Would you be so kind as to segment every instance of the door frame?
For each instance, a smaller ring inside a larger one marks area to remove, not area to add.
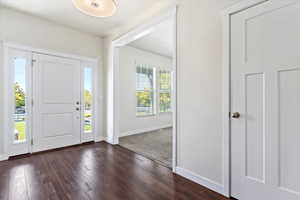
[[[107,62],[111,62],[112,70],[111,74],[108,78],[108,84],[111,85],[108,89],[112,88],[112,93],[108,92],[108,97],[111,101],[113,105],[108,105],[108,113],[107,111],[108,123],[107,142],[114,145],[119,143],[120,130],[119,101],[120,101],[119,96],[119,48],[146,35],[152,31],[153,27],[170,18],[174,19],[174,24],[173,28],[174,36],[173,62],[174,71],[173,76],[172,100],[172,106],[173,110],[172,115],[173,119],[172,144],[172,168],[174,173],[177,165],[177,122],[178,119],[177,114],[177,5],[176,5],[168,10],[163,14],[155,17],[149,22],[141,25],[116,39],[112,41],[109,54],[110,58],[111,59]]]
[[[12,98],[9,92],[9,81],[12,75],[7,62],[8,55],[6,50],[11,49],[19,51],[29,52],[31,55],[30,66],[32,69],[32,57],[33,53],[37,53],[42,54],[76,60],[80,61],[81,70],[85,63],[91,63],[94,71],[93,80],[93,93],[94,91],[93,100],[94,104],[93,108],[94,118],[93,116],[94,124],[93,122],[94,134],[94,142],[98,142],[103,141],[103,137],[99,135],[102,134],[99,127],[100,123],[99,114],[102,113],[102,108],[99,104],[99,99],[103,99],[97,95],[102,94],[101,87],[97,87],[101,81],[99,79],[101,70],[102,62],[100,62],[100,57],[93,58],[71,54],[62,53],[52,50],[41,49],[28,46],[9,41],[3,41],[2,44],[3,49],[4,67],[4,77],[6,77],[4,80],[4,95],[5,93],[4,103],[8,108],[12,106],[11,100]],[[10,137],[8,137],[8,132],[11,132],[11,127],[7,125],[9,123],[5,123],[4,128],[5,132],[4,137],[4,150],[3,155],[1,160],[7,160],[11,156],[9,150],[8,144]],[[30,103],[29,107],[31,116],[29,116],[30,130],[28,134],[28,138],[32,139],[32,125],[33,109]],[[4,117],[5,122],[9,122],[11,117],[11,109],[4,108]],[[32,92],[33,85],[31,85],[30,92],[30,102],[33,100]],[[80,129],[80,136],[81,142],[79,143],[85,143],[82,139],[82,129]],[[31,144],[27,144],[29,145],[29,153],[33,153],[32,150]],[[31,80],[33,78],[31,72],[30,76]],[[82,80],[78,80],[81,86]],[[82,97],[82,91],[80,91],[81,95]],[[80,127],[83,125],[81,123]],[[82,88],[79,89],[82,90]]]
[[[83,118],[83,120],[81,120],[81,128],[80,132],[81,142],[82,143],[93,141],[97,142],[96,132],[97,134],[98,122],[97,124],[98,119],[98,115],[97,108],[99,109],[97,99],[96,101],[98,95],[97,84],[98,79],[97,78],[98,71],[97,68],[97,62],[85,61],[81,61],[80,63],[80,67],[81,75],[80,73],[81,78],[80,82],[81,92],[84,92],[84,71],[85,67],[91,68],[92,70],[92,117],[93,115],[92,122],[92,138],[87,140],[84,136],[84,109],[81,109],[81,115]],[[83,104],[84,101],[84,93],[83,93],[80,100]],[[84,105],[82,104],[82,108],[84,108]]]
[[[4,107],[4,137],[3,135],[4,142],[3,147],[4,145],[4,151],[5,159],[9,157],[12,154],[11,149],[12,145],[18,145],[18,143],[12,144],[12,136],[6,133],[12,133],[14,126],[14,122],[13,117],[15,108],[14,97],[13,85],[14,81],[14,71],[11,61],[12,56],[11,53],[14,53],[14,55],[26,58],[27,62],[25,68],[25,89],[27,90],[25,99],[26,105],[26,117],[25,121],[26,123],[25,129],[26,137],[26,144],[23,144],[23,146],[27,146],[27,151],[23,152],[17,151],[17,154],[28,153],[32,151],[30,143],[32,138],[32,107],[31,101],[32,99],[32,55],[30,51],[22,50],[17,49],[4,46],[3,50],[4,56],[4,98],[5,96],[3,104],[7,106]]]
[[[223,68],[222,75],[223,80],[222,83],[223,86],[222,91],[222,122],[223,144],[223,183],[224,189],[223,194],[227,197],[231,197],[231,135],[231,76],[231,17],[232,15],[245,10],[256,6],[261,4],[273,0],[244,0],[230,7],[225,9],[221,11],[222,23],[222,34],[223,44],[222,53],[223,51],[222,70]]]

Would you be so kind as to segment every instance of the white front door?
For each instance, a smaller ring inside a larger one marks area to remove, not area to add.
[[[33,58],[34,62],[33,67],[33,116],[33,144],[32,148],[33,152],[42,151],[67,146],[78,144],[80,143],[80,129],[81,123],[80,114],[81,116],[80,107],[81,96],[80,87],[81,80],[80,73],[80,61],[69,59],[39,54],[33,54]]]
[[[300,194],[300,67],[300,0],[272,0],[233,15],[231,19],[231,68],[232,112],[238,112],[232,119],[232,195],[241,200],[300,200]]]

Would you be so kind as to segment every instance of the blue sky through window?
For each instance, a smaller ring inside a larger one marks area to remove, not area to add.
[[[84,70],[84,88],[89,91],[92,92],[92,69],[88,67],[87,66]]]
[[[17,58],[14,60],[15,72],[15,83],[17,82],[21,87],[24,91],[25,93],[26,91],[26,59],[21,58]]]

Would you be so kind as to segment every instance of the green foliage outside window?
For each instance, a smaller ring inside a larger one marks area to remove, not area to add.
[[[154,73],[154,69],[141,66],[136,67],[136,93],[137,103],[136,110],[136,114],[140,116],[142,115],[146,115],[153,114],[153,101]]]
[[[15,104],[17,105],[14,105],[18,108],[25,106],[25,93],[23,89],[18,82],[16,82],[14,87],[15,91]]]
[[[15,140],[17,141],[21,141],[25,140],[26,135],[25,133],[25,129],[26,125],[24,116],[25,110],[25,94],[24,90],[18,82],[17,81],[14,85],[15,97],[15,106],[18,111],[16,109],[16,113],[20,113],[16,115],[16,118],[19,114],[19,117],[15,119]]]
[[[85,108],[84,113],[85,111],[84,116],[84,121],[85,119],[84,128],[85,132],[89,132],[92,131],[92,114],[91,110],[92,102],[92,95],[90,91],[86,89],[84,89],[84,110]]]
[[[171,73],[168,71],[160,71],[159,76],[160,90],[171,90]]]
[[[18,121],[20,122],[15,122],[15,129],[18,134],[15,136],[18,138],[14,138],[18,141],[22,141],[26,139],[25,137],[26,137],[25,131],[25,127],[26,125],[25,121]]]
[[[167,93],[160,93],[160,112],[170,112],[171,110],[171,95],[168,91]]]
[[[160,96],[159,94],[160,112],[170,112],[171,110],[171,73],[170,71],[160,71],[159,74]]]
[[[137,102],[137,114],[139,115],[143,115],[152,114],[153,112],[153,93],[150,91],[144,90],[146,91],[138,91],[136,92]]]
[[[153,114],[154,112],[154,98],[157,95],[154,95],[154,89],[155,77],[156,73],[154,68],[144,67],[139,65],[136,69],[136,80],[137,80],[136,84],[137,111],[137,115],[146,115]],[[158,93],[159,106],[158,107],[160,113],[167,112],[171,112],[171,87],[172,83],[171,72],[166,70],[163,70],[158,72],[158,84],[159,86],[157,91]]]
[[[137,94],[137,106],[140,107],[151,107],[152,105],[152,92],[150,91],[138,91]]]
[[[85,89],[84,92],[84,105],[86,109],[90,109],[92,104],[92,95],[90,91]]]

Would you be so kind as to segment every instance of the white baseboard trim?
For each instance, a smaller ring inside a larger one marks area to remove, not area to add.
[[[220,184],[205,177],[203,177],[188,170],[178,167],[176,167],[175,173],[188,179],[196,183],[208,188],[209,189],[221,194],[224,195],[224,186]]]
[[[4,155],[0,155],[0,161],[4,161],[8,160],[9,157]]]
[[[95,140],[96,143],[104,141],[106,141],[106,137],[100,136],[102,137],[96,137]]]
[[[168,124],[166,125],[155,127],[154,127],[143,129],[136,130],[124,132],[123,131],[120,135],[120,137],[123,137],[133,135],[139,134],[147,132],[155,131],[161,129],[172,127],[172,124]]]

